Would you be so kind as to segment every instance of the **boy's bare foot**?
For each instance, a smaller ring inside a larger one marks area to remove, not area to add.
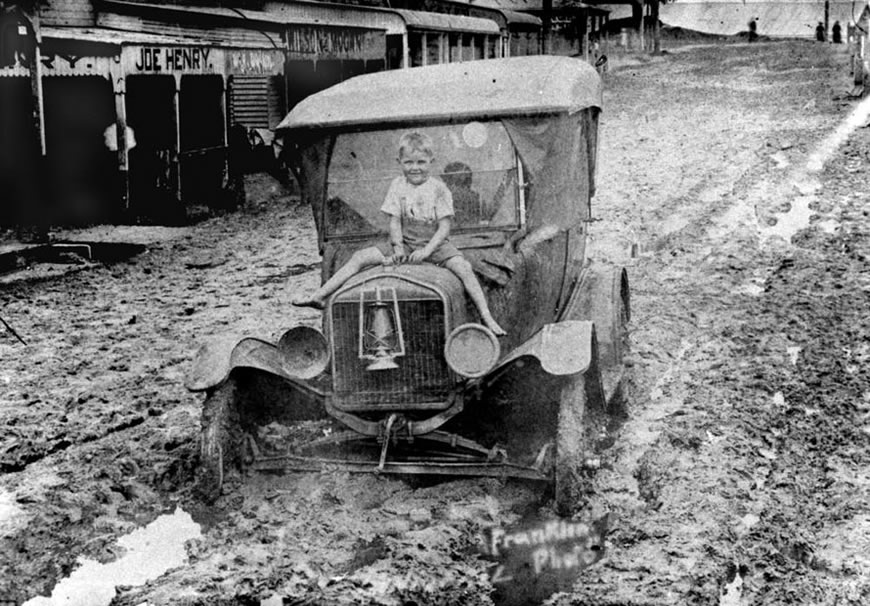
[[[313,297],[295,297],[291,302],[292,305],[299,307],[309,307],[321,310],[325,308],[325,302],[319,298]]]
[[[487,318],[484,318],[484,324],[497,336],[504,336],[508,333],[491,317]]]

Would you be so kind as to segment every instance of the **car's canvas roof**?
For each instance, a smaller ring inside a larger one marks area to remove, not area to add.
[[[382,123],[398,124],[428,120],[477,118],[555,113],[571,113],[590,107],[601,107],[601,83],[597,73],[587,62],[576,58],[543,55],[501,59],[481,60],[381,72],[355,77],[304,99],[286,116],[276,129],[301,129]]]

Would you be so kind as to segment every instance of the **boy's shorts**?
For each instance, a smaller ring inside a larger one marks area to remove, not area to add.
[[[447,241],[440,244],[426,260],[425,262],[438,265],[442,265],[451,258],[463,255],[451,242]],[[394,253],[392,243],[388,242],[382,242],[377,245],[378,250],[386,257],[391,257]],[[405,248],[409,255],[415,249],[405,243]]]

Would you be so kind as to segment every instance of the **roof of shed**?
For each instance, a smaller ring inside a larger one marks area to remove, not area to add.
[[[500,30],[496,22],[488,19],[474,17],[400,9],[391,9],[402,16],[409,28],[415,28],[430,30],[455,31],[478,33],[499,34]]]

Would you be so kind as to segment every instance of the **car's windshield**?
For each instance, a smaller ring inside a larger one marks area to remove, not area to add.
[[[413,130],[429,136],[433,140],[434,156],[429,178],[442,180],[452,194],[454,210],[453,231],[481,229],[515,229],[520,225],[519,180],[517,155],[504,127],[497,121],[475,122],[422,128],[346,133],[337,136],[330,159],[325,217],[326,237],[359,236],[388,231],[388,216],[380,210],[391,183],[396,178],[404,178],[398,160],[398,145],[402,135]]]

